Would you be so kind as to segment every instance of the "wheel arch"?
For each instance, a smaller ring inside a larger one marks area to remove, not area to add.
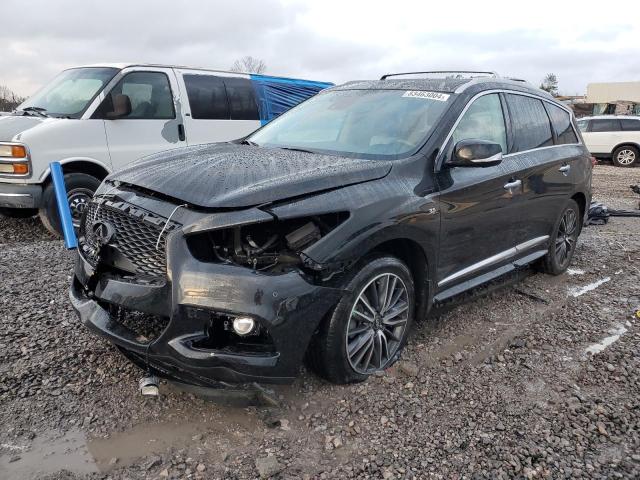
[[[427,314],[429,309],[432,292],[430,281],[431,276],[429,269],[431,264],[429,260],[426,252],[422,245],[414,239],[406,237],[397,237],[382,241],[370,247],[365,256],[377,253],[388,254],[393,256],[399,259],[405,263],[409,269],[413,278],[416,300],[416,319],[423,319]]]
[[[626,142],[622,142],[614,146],[615,147],[611,150],[611,154],[613,158],[613,156],[615,151],[620,148],[626,146],[630,146],[640,151],[640,144],[635,142],[627,141]]]
[[[582,192],[577,192],[570,198],[573,200],[578,204],[580,211],[580,218],[582,219],[581,226],[584,221],[585,213],[586,215],[587,202],[586,195]]]
[[[110,172],[108,168],[103,163],[91,158],[68,158],[60,161],[62,167],[63,173],[84,173],[92,176],[102,181]],[[51,181],[51,173],[50,168],[47,168],[42,177],[42,182],[46,187]]]

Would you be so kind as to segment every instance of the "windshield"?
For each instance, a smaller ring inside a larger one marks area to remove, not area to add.
[[[297,149],[362,158],[372,158],[389,159],[406,157],[420,148],[448,105],[450,95],[436,92],[396,90],[335,90],[319,94],[277,118],[252,135],[247,140],[260,146]]]
[[[119,70],[115,68],[92,67],[66,70],[61,73],[34,95],[21,104],[17,109],[23,111],[39,111],[49,116],[79,118],[84,112],[89,104],[102,89],[115,75]]]

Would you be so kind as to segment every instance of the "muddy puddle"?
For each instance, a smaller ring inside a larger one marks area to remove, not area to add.
[[[70,431],[63,435],[57,435],[52,432],[48,432],[34,439],[30,445],[18,445],[2,444],[0,459],[0,479],[25,479],[56,472],[66,469],[75,473],[86,473],[99,472],[98,467],[88,449],[84,434],[79,431]]]
[[[257,417],[250,415],[244,409],[227,409],[224,421],[216,421],[186,422],[177,420],[169,422],[140,424],[122,432],[114,432],[107,438],[89,438],[79,430],[70,431],[63,435],[52,432],[44,432],[29,443],[20,445],[6,444],[0,445],[0,479],[26,479],[54,473],[65,470],[78,474],[106,472],[115,468],[130,465],[143,458],[158,454],[163,454],[169,450],[195,446],[210,453],[214,453],[221,448],[218,440],[222,440],[226,447],[234,443],[240,443],[245,435],[256,435],[262,423]]]

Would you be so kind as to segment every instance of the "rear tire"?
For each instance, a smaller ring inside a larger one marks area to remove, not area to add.
[[[563,210],[555,227],[554,233],[551,238],[549,249],[542,262],[543,270],[547,273],[553,275],[559,275],[565,272],[570,264],[576,248],[577,239],[580,233],[582,219],[580,215],[580,209],[577,203],[571,198]]]
[[[317,374],[333,383],[342,384],[362,382],[375,372],[386,369],[397,360],[406,342],[414,316],[415,295],[412,276],[407,266],[395,257],[383,256],[363,261],[344,282],[344,288],[350,292],[344,295],[333,310],[320,326],[309,347],[308,358],[310,366]]]
[[[80,220],[86,206],[102,181],[88,174],[80,173],[69,173],[64,175],[64,180],[68,199],[71,210],[73,223],[75,228],[79,228]],[[42,200],[42,207],[39,212],[39,216],[43,224],[47,230],[58,237],[62,237],[62,229],[60,223],[59,216],[53,183],[51,183],[44,189]]]
[[[0,207],[0,215],[6,216],[6,217],[19,219],[22,218],[29,218],[34,216],[38,214],[38,209],[20,208],[10,208]]]
[[[622,146],[615,149],[612,156],[612,161],[615,166],[628,168],[636,165],[640,162],[639,159],[640,153],[637,147],[631,146]]]

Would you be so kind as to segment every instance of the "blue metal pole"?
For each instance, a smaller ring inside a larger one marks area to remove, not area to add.
[[[64,236],[65,245],[67,249],[73,249],[77,248],[77,240],[74,229],[66,191],[62,169],[59,162],[50,162],[50,167],[59,215],[60,220]]]

